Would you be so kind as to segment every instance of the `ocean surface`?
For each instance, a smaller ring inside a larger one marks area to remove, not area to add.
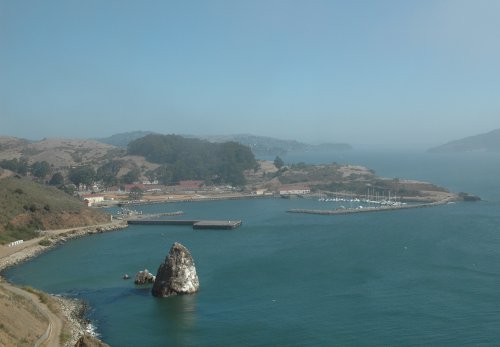
[[[432,208],[333,216],[289,214],[285,210],[292,208],[332,208],[334,203],[320,202],[314,199],[270,199],[179,203],[137,207],[145,213],[184,210],[186,219],[242,219],[243,226],[233,231],[194,231],[189,227],[167,226],[132,226],[125,230],[74,240],[27,263],[9,269],[3,274],[15,283],[29,285],[53,293],[84,299],[93,307],[89,314],[103,340],[114,346],[462,346],[500,345],[500,154],[441,155],[412,152],[349,151],[333,153],[286,155],[285,162],[334,162],[366,165],[382,176],[426,180],[446,187],[455,192],[463,191],[481,196],[485,201],[474,203],[455,203]],[[137,287],[130,281],[120,279],[125,272],[133,277],[137,271],[147,268],[154,273],[176,240],[189,248],[195,260],[201,287],[200,292],[194,295],[159,299],[152,297],[148,287]]]

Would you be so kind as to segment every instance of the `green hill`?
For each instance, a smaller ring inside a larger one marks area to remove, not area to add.
[[[109,217],[103,212],[91,209],[83,205],[81,201],[55,188],[33,182],[28,179],[17,176],[0,179],[0,244],[20,239],[26,240],[38,236],[36,230],[59,229],[103,223],[109,221]]]
[[[128,146],[128,154],[144,156],[148,161],[162,165],[154,174],[162,183],[167,184],[187,179],[196,179],[216,183],[228,183],[237,186],[245,184],[244,171],[256,168],[257,164],[254,156],[249,147],[240,144],[235,142],[213,143],[203,140],[192,138],[187,138],[177,135],[165,135],[151,134],[133,141]]]

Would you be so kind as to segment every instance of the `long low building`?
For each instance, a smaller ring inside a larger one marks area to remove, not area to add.
[[[279,190],[279,194],[282,195],[301,195],[308,194],[312,191],[310,191],[310,187],[305,185],[282,185]]]
[[[104,201],[104,197],[103,195],[91,194],[82,194],[80,197],[86,202],[89,207],[97,203],[102,202]]]

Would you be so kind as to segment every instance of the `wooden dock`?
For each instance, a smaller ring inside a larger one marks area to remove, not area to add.
[[[229,220],[224,221],[212,220],[163,220],[155,219],[157,220],[147,219],[131,219],[126,222],[130,225],[170,225],[185,226],[189,225],[193,227],[193,229],[209,229],[230,230],[235,229],[242,225],[242,220],[236,220],[235,221]]]

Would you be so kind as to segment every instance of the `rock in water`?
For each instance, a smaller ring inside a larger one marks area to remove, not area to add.
[[[146,268],[144,271],[139,271],[136,275],[134,283],[140,285],[150,283],[154,283],[155,279],[155,276],[150,273]]]
[[[153,296],[158,297],[167,297],[179,294],[191,294],[197,292],[199,289],[199,282],[195,266],[194,261],[188,249],[181,244],[176,242],[172,246],[165,260],[160,266],[157,272],[156,279],[153,285],[152,292]]]
[[[84,334],[86,335],[81,336],[77,342],[76,341],[75,347],[109,347],[109,345],[104,343],[96,338],[88,334]]]

